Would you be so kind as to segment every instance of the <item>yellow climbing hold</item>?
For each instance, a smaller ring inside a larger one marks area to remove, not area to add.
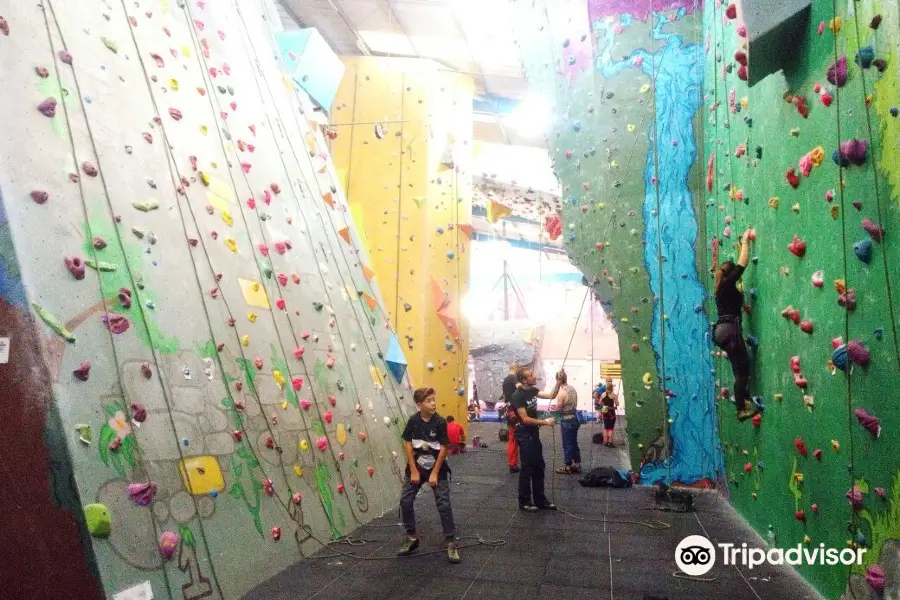
[[[230,227],[233,226],[233,218],[229,211],[222,211],[221,215],[223,220],[226,224],[226,225]]]
[[[245,347],[249,345],[249,335],[244,334],[241,338],[241,344]]]
[[[824,148],[821,146],[819,146],[810,151],[809,156],[810,160],[814,167],[819,167],[824,159]]]
[[[294,471],[295,473],[298,477],[302,477],[303,475],[303,470],[301,466],[299,465],[295,465],[294,467]]]
[[[650,386],[652,382],[651,374],[649,372],[645,372],[642,378],[643,384],[646,386]]]
[[[828,27],[832,32],[837,33],[841,30],[842,26],[842,21],[841,17],[835,17],[829,21]]]
[[[610,168],[618,168],[619,165],[618,165],[617,161],[613,160],[610,164]]]
[[[308,441],[304,439],[300,441],[299,446],[302,451],[308,451],[309,449],[309,445]]]
[[[180,471],[184,485],[188,492],[196,496],[205,496],[214,490],[218,492],[225,488],[224,478],[218,460],[212,456],[200,456],[183,459],[180,464]]]
[[[285,378],[279,370],[273,370],[272,373],[274,379],[279,388],[283,390],[285,383]]]
[[[749,103],[748,98],[746,97],[742,97],[740,101],[740,103],[742,107],[742,109],[748,109]]]
[[[209,186],[210,184],[210,177],[206,172],[202,171],[199,172],[199,173],[201,181],[204,185]]]
[[[342,424],[338,424],[336,432],[336,437],[338,444],[342,446],[346,443],[347,437],[345,426]]]
[[[840,448],[840,443],[836,440],[832,439],[831,442],[833,449],[835,452],[839,452]]]
[[[650,90],[650,86],[649,84],[645,84],[643,85],[642,85],[639,91],[641,92],[639,93],[645,93]]]
[[[202,135],[206,136],[208,133],[208,129],[206,125],[201,125],[200,127],[200,131]]]
[[[839,208],[837,205],[833,205],[830,210],[831,217],[836,221],[839,215]]]
[[[636,126],[633,124],[628,124],[627,126],[627,130],[630,132],[634,132],[636,130]]]
[[[637,447],[639,448],[637,449],[642,449],[644,448],[644,444],[642,443],[638,443]]]
[[[810,544],[811,540],[810,536],[806,535],[805,534],[803,541],[806,544]]]
[[[247,317],[248,321],[252,323],[256,321],[257,317],[257,315],[256,314],[252,312],[248,312]]]
[[[172,90],[173,91],[178,91],[179,87],[179,85],[178,81],[174,78],[170,78],[169,82],[169,86]]]
[[[233,252],[237,252],[237,245],[236,241],[232,238],[227,238],[225,241],[227,247]]]
[[[768,203],[769,207],[774,208],[772,209],[777,209],[779,205],[779,198],[777,197],[771,197]]]
[[[182,46],[181,49],[182,54],[186,57],[190,57],[191,55],[191,51],[189,47],[187,46]]]
[[[288,402],[284,401],[286,402],[282,402],[281,408],[284,410],[287,410],[289,405],[288,406]]]

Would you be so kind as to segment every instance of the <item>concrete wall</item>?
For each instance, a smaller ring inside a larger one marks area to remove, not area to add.
[[[388,378],[382,357],[391,334],[376,282],[369,280],[352,218],[330,165],[323,136],[310,130],[303,112],[311,108],[283,75],[272,36],[279,21],[270,1],[258,5],[161,1],[137,6],[111,3],[86,9],[83,3],[6,3],[0,47],[0,79],[9,93],[1,95],[0,184],[0,338],[9,338],[9,361],[0,361],[0,394],[5,400],[0,525],[17,550],[3,562],[1,586],[28,598],[98,598],[147,581],[155,598],[236,598],[321,545],[311,537],[326,540],[396,506],[401,460],[395,456],[399,431],[413,407],[407,385]],[[88,536],[82,505],[102,503],[112,516],[108,536]],[[157,541],[165,531],[177,536],[172,558],[165,562]],[[152,483],[154,498],[129,494],[128,485]],[[83,265],[71,273],[63,259],[74,257]]]
[[[761,397],[766,408],[759,427],[735,422],[732,405],[722,402],[722,434],[730,499],[762,536],[774,535],[779,547],[793,547],[809,539],[810,546],[845,547],[849,541],[869,547],[864,560],[882,565],[889,583],[883,597],[897,595],[896,546],[900,524],[896,512],[898,493],[898,378],[899,374],[895,284],[900,280],[896,232],[900,223],[897,201],[900,197],[900,122],[897,118],[900,33],[897,2],[863,1],[838,3],[837,16],[830,2],[812,2],[812,16],[793,34],[795,54],[782,57],[789,66],[749,88],[740,78],[735,53],[747,44],[737,31],[743,20],[723,17],[725,7],[710,1],[705,4],[706,70],[704,111],[708,116],[704,165],[711,164],[706,225],[710,245],[703,252],[706,268],[735,256],[733,244],[749,225],[757,231],[752,263],[743,280],[749,312],[744,321],[745,333],[757,339],[750,392]],[[872,355],[867,369],[856,365],[850,374],[831,367],[834,339],[862,341]],[[847,585],[848,567],[800,567],[800,571],[829,598],[837,598]],[[864,139],[869,147],[865,163],[838,168],[833,156],[842,141]],[[864,569],[853,569],[854,598],[871,599],[877,595],[862,577]],[[847,80],[841,87],[827,80],[830,65],[847,56]],[[856,291],[856,308],[850,312],[838,304],[837,280]],[[886,63],[881,73],[876,65],[863,69],[854,59],[867,46]],[[728,363],[721,357],[715,359],[718,383],[729,390],[734,382]],[[878,438],[859,424],[857,409],[880,419],[881,434]],[[781,314],[790,305],[797,309],[800,322],[811,322],[809,334]],[[864,218],[887,230],[881,243],[862,228]],[[807,244],[802,259],[787,250],[796,234]],[[868,240],[872,245],[869,263],[859,259],[853,247]],[[859,510],[854,510],[845,494],[856,484],[861,492]],[[796,355],[806,387],[797,386],[790,362]],[[800,102],[786,102],[785,93],[804,100],[809,113],[801,115]],[[786,179],[788,168],[799,176],[796,189]],[[806,445],[806,457],[794,445],[798,438]],[[869,26],[876,15],[882,16],[878,29]],[[823,287],[813,284],[820,273]]]
[[[718,439],[708,320],[703,311],[706,295],[699,271],[704,268],[694,248],[703,246],[699,222],[703,222],[702,173],[697,161],[700,141],[703,65],[699,1],[683,0],[653,3],[660,11],[650,14],[646,4],[613,0],[564,0],[518,5],[516,31],[528,80],[550,102],[553,113],[548,141],[562,189],[562,233],[570,258],[594,285],[617,329],[621,355],[633,469],[640,469],[642,482],[668,481],[704,485],[722,477],[722,455]],[[668,435],[671,460],[640,464],[661,427]]]
[[[461,300],[468,288],[470,239],[465,226],[471,222],[471,151],[473,82],[470,78],[445,71],[432,61],[388,58],[343,58],[347,69],[332,111],[332,126],[337,135],[331,142],[335,162],[348,195],[350,209],[363,236],[375,276],[384,295],[387,316],[393,324],[409,364],[408,369],[414,385],[433,387],[437,391],[438,411],[466,423],[468,327],[460,311]],[[441,312],[456,325],[448,329],[438,312],[445,298],[448,303]]]

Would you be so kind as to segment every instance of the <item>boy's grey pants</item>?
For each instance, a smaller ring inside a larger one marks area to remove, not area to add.
[[[448,479],[441,479],[433,490],[437,509],[439,513],[445,537],[454,537],[455,529],[450,499],[450,488]],[[427,485],[427,477],[422,477],[418,485],[412,483],[409,478],[405,479],[401,492],[400,505],[402,519],[407,533],[416,532],[416,526],[414,510],[414,502],[418,492],[422,485]]]

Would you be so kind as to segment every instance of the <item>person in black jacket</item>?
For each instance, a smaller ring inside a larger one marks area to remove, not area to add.
[[[745,420],[752,417],[756,412],[748,403],[749,395],[750,360],[742,332],[743,295],[737,285],[749,262],[749,248],[751,240],[751,230],[747,229],[742,238],[739,256],[737,263],[730,261],[723,262],[716,271],[714,288],[718,317],[714,330],[714,340],[716,345],[726,352],[734,374],[734,396],[739,420]]]

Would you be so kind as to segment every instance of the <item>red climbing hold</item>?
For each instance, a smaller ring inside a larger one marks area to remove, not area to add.
[[[786,172],[785,176],[787,180],[792,187],[796,189],[799,185],[800,179],[795,173],[795,168],[789,168]]]
[[[822,452],[822,450],[820,449],[815,449],[813,453],[815,458],[818,460],[821,460]]]
[[[132,420],[138,423],[143,423],[147,417],[147,413],[145,407],[139,402],[135,401],[131,403],[132,416]]]
[[[343,493],[345,488],[343,484],[341,484],[337,486],[337,491],[342,494]]]
[[[803,522],[807,521],[806,520],[806,516],[805,513],[802,509],[795,511],[795,516],[796,520]]]
[[[331,393],[328,397],[329,402],[332,407],[336,406],[336,397],[332,394]]]
[[[299,492],[295,492],[292,497],[292,500],[295,505],[300,505],[302,501],[302,494]]]
[[[275,443],[272,437],[267,437],[267,438],[265,442],[266,447],[270,449],[274,449],[275,447]]]
[[[820,95],[820,99],[822,103],[825,107],[829,107],[833,100],[832,96],[827,90]]]
[[[151,367],[148,362],[143,362],[140,367],[141,373],[145,379],[150,379],[153,375]]]
[[[288,279],[287,275],[283,273],[279,273],[276,277],[277,280],[283,287],[287,285],[288,281]]]
[[[73,257],[68,257],[64,258],[64,263],[69,271],[76,280],[84,280],[86,267],[84,262],[79,257],[75,256]]]
[[[279,297],[276,301],[276,306],[281,310],[285,310],[286,304],[284,299]]]
[[[738,69],[737,74],[738,78],[743,81],[748,81],[748,70],[746,65],[740,65]]]
[[[242,431],[237,430],[233,430],[232,434],[235,440],[239,442],[242,441],[243,435]]]
[[[302,387],[304,382],[302,378],[296,377],[295,377],[291,379],[292,386],[295,391],[299,391]]]
[[[49,77],[49,71],[44,67],[40,66],[36,66],[35,69],[36,74],[42,78],[46,78]]]
[[[366,468],[368,469],[367,470],[368,474],[371,478],[373,476],[375,471],[373,470],[375,469],[370,466]]]
[[[169,113],[171,118],[176,121],[180,121],[181,120],[183,116],[181,112],[181,111],[176,108],[169,108]]]
[[[726,8],[725,12],[725,16],[729,19],[735,19],[737,16],[737,9],[735,4],[731,2]]]
[[[752,422],[752,423],[755,427],[759,427],[761,426],[762,416],[759,412],[753,417]]]
[[[72,371],[74,376],[81,381],[88,381],[91,365],[90,361],[83,361],[78,368]]]
[[[861,224],[862,228],[867,232],[874,241],[881,242],[883,239],[885,231],[884,228],[879,226],[869,218],[864,218]]]
[[[794,445],[798,452],[806,458],[808,452],[805,444],[801,437],[797,437],[794,441]]]
[[[747,56],[746,52],[742,49],[738,49],[734,55],[735,60],[741,65],[746,66],[747,64]]]
[[[277,195],[281,193],[281,191],[280,186],[276,183],[271,183],[270,187],[273,193]]]
[[[800,328],[804,333],[811,334],[813,333],[813,324],[812,320],[806,320],[800,323]]]
[[[809,113],[809,112],[805,97],[801,96],[793,96],[792,101],[798,112],[803,118],[807,118]]]
[[[800,324],[800,312],[792,306],[789,306],[781,311],[781,316],[794,322],[794,324]],[[794,364],[792,358],[792,370]]]
[[[791,243],[787,246],[789,251],[797,257],[801,258],[805,255],[806,247],[805,243],[799,236],[795,235]]]
[[[274,526],[271,531],[273,539],[276,541],[280,540],[281,534],[281,528],[277,526]]]
[[[131,308],[132,302],[132,293],[130,289],[122,287],[124,288],[120,288],[118,295],[118,299],[122,307],[127,309]]]

